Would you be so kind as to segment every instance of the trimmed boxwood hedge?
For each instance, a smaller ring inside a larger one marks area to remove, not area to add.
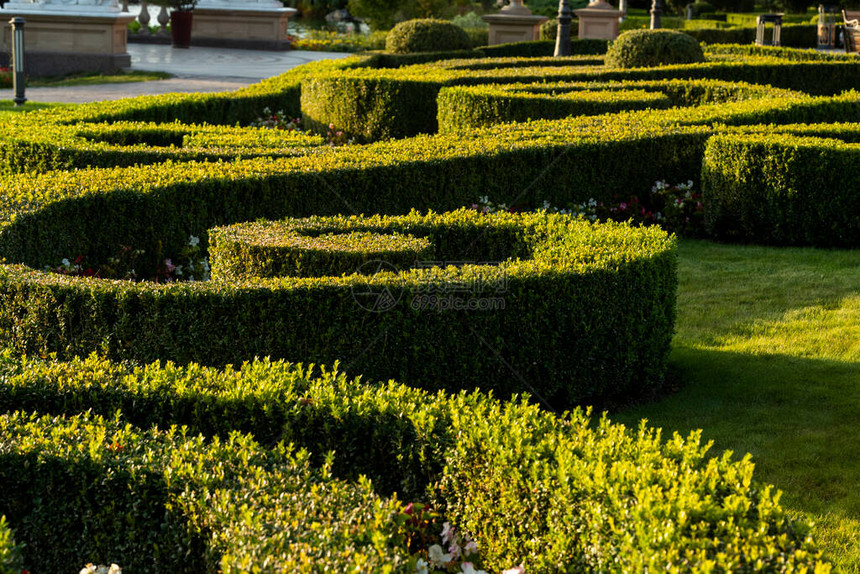
[[[246,160],[220,164],[176,163],[120,169],[82,170],[10,177],[0,200],[0,257],[40,269],[80,255],[90,262],[106,262],[122,245],[146,250],[146,260],[138,270],[145,276],[153,274],[163,258],[179,254],[191,234],[203,237],[209,227],[254,219],[364,212],[407,213],[411,208],[449,210],[473,203],[479,196],[488,195],[495,203],[541,206],[545,200],[560,208],[592,198],[609,201],[618,190],[635,190],[658,180],[699,181],[705,140],[716,131],[707,124],[734,124],[818,122],[841,118],[860,121],[856,92],[833,98],[795,97],[739,102],[682,109],[509,125],[464,134],[429,137],[331,149],[302,158]]]
[[[666,95],[653,91],[637,90],[632,87],[625,90],[574,90],[555,93],[534,93],[525,85],[516,85],[517,89],[494,86],[487,86],[460,88],[442,88],[437,99],[439,132],[443,133],[507,122],[522,122],[534,119],[553,119],[584,115],[597,115],[631,110],[650,109],[664,109],[672,106],[672,102]]]
[[[320,230],[317,225],[308,225],[309,221],[289,220],[285,222],[263,222],[239,224],[226,228],[217,228],[209,231],[210,248],[209,253],[213,280],[222,280],[287,276],[300,277],[316,277],[378,271],[378,266],[363,266],[375,261],[398,270],[412,268],[420,260],[433,260],[433,247],[427,238],[403,233],[382,233],[378,231],[344,231],[338,228]]]
[[[129,122],[65,124],[53,122],[54,117],[29,114],[7,120],[0,128],[0,173],[14,173],[94,167],[129,166],[164,162],[169,159],[180,161],[213,161],[265,156],[270,157],[287,157],[303,155],[312,149],[325,143],[323,137],[294,131],[282,131],[263,128],[243,128],[223,126]]]
[[[666,29],[646,29],[644,30],[631,30],[621,33],[609,46],[604,58],[606,66],[612,68],[640,68],[703,62],[705,58],[701,47],[697,41],[688,35],[678,31]]]
[[[399,54],[410,53],[469,50],[472,46],[472,42],[465,30],[450,21],[430,18],[419,18],[398,23],[389,31],[386,37],[386,51]]]
[[[0,416],[0,434],[4,448],[0,458],[0,507],[26,543],[24,549],[25,567],[40,572],[70,572],[87,563],[119,563],[127,573],[168,572],[182,573],[311,571],[323,564],[338,571],[406,571],[410,560],[402,543],[402,526],[396,519],[401,507],[395,498],[380,498],[366,479],[348,483],[332,478],[328,467],[312,468],[307,451],[296,451],[288,445],[262,449],[250,436],[233,433],[210,441],[167,423],[166,430],[140,430],[113,416],[107,419],[88,415],[53,417],[16,412]]]
[[[837,139],[785,134],[750,134],[716,137],[709,140],[705,151],[702,180],[706,222],[709,232],[719,239],[781,245],[811,245],[823,247],[860,247],[860,203],[858,199],[860,176],[856,168],[860,155],[860,146]],[[857,143],[856,125],[852,140]]]
[[[792,520],[778,504],[779,492],[753,481],[750,458],[734,461],[729,453],[711,458],[697,433],[666,438],[643,425],[635,433],[578,409],[561,417],[520,401],[502,403],[483,394],[433,395],[397,384],[369,385],[333,372],[314,374],[310,368],[256,360],[234,369],[148,365],[134,368],[93,357],[68,363],[17,358],[6,352],[0,356],[0,405],[24,407],[50,416],[12,414],[0,417],[0,434],[6,447],[0,468],[9,485],[0,495],[0,508],[11,509],[10,520],[35,545],[24,547],[27,568],[68,572],[87,560],[117,561],[131,574],[150,564],[154,540],[166,539],[157,550],[159,570],[244,572],[317,571],[321,564],[338,571],[414,572],[415,564],[404,555],[400,509],[407,500],[424,500],[477,540],[485,569],[496,572],[520,563],[533,573],[664,570],[683,564],[690,570],[761,570],[829,572],[830,567],[812,542],[807,524]],[[35,495],[45,483],[66,488],[56,500]],[[377,478],[407,496],[382,498]],[[152,518],[168,516],[171,529],[146,529]],[[143,427],[189,425],[181,429],[141,431],[127,422]],[[295,447],[262,448],[283,438]],[[259,432],[256,442],[240,432]],[[84,408],[94,414],[73,416]]]
[[[439,132],[445,133],[509,122],[521,122],[533,119],[552,119],[580,115],[592,115],[648,108],[666,108],[672,106],[690,106],[762,98],[794,98],[802,95],[790,91],[752,84],[734,83],[711,80],[665,80],[661,81],[595,82],[569,82],[530,84],[506,84],[448,87],[441,90],[437,99]]]
[[[319,227],[321,232],[394,232],[428,238],[439,266],[366,275],[213,282],[209,284],[154,285],[76,278],[12,267],[0,271],[0,336],[26,352],[57,352],[63,357],[98,350],[114,358],[147,361],[159,359],[222,365],[256,355],[330,364],[339,360],[349,364],[350,372],[384,380],[390,378],[431,389],[483,388],[505,397],[531,389],[547,403],[562,409],[585,401],[606,402],[649,393],[660,386],[674,324],[675,259],[674,244],[660,229],[636,229],[621,225],[594,225],[558,214],[488,215],[462,210],[451,214],[315,220],[298,225]],[[229,256],[216,241],[232,231],[224,229],[213,234],[216,267]],[[462,349],[482,345],[465,359]]]
[[[307,125],[317,130],[333,125],[360,143],[437,132],[437,96],[442,87],[502,83],[522,83],[684,79],[689,80],[706,79],[763,84],[815,94],[834,94],[850,88],[860,88],[860,62],[854,60],[810,61],[748,56],[739,62],[737,58],[703,63],[624,70],[598,67],[597,62],[579,58],[564,58],[549,62],[539,58],[531,59],[447,60],[431,64],[406,67],[398,70],[357,68],[335,70],[306,79],[302,85],[302,115]]]

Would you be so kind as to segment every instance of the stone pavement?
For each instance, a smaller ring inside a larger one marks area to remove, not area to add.
[[[85,86],[28,88],[24,94],[28,101],[39,102],[83,103],[101,100],[111,100],[148,94],[160,94],[174,92],[217,92],[235,90],[279,74],[299,65],[317,60],[346,57],[351,54],[307,51],[270,51],[199,47],[193,46],[188,49],[175,49],[168,45],[129,43],[128,49],[132,62],[131,70],[168,72],[175,77],[166,80]],[[14,94],[11,89],[0,90],[0,100],[11,100]]]

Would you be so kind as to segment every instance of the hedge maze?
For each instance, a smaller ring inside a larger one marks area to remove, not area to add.
[[[233,94],[149,97],[23,114],[0,127],[0,318],[1,508],[15,536],[4,538],[9,571],[73,571],[88,562],[121,564],[125,572],[415,572],[427,549],[406,504],[420,502],[439,512],[433,536],[446,520],[477,541],[480,567],[494,573],[522,564],[529,573],[679,571],[829,571],[805,524],[787,517],[773,488],[754,481],[751,461],[710,453],[697,435],[664,437],[654,428],[624,429],[587,408],[645,399],[662,388],[675,317],[675,239],[659,228],[590,221],[565,212],[572,206],[646,192],[657,180],[691,181],[702,190],[706,228],[716,239],[782,245],[860,246],[856,166],[860,139],[860,62],[787,49],[758,51],[739,46],[706,51],[706,62],[657,68],[609,69],[593,54],[559,60],[470,53],[446,60],[433,54],[365,56],[308,65]],[[268,108],[296,118],[316,134],[252,127]],[[471,206],[482,196],[518,212],[483,213]],[[212,280],[181,281],[200,266],[209,257]],[[328,146],[339,131],[353,144]]]

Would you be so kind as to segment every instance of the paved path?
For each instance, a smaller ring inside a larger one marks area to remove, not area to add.
[[[101,100],[111,100],[147,94],[160,94],[174,92],[215,92],[235,90],[279,74],[299,65],[322,59],[347,57],[351,54],[307,51],[272,51],[193,47],[186,49],[175,49],[168,45],[136,44],[130,43],[128,49],[132,62],[131,70],[168,72],[175,77],[166,80],[85,86],[28,88],[24,94],[30,102],[44,102],[84,103]],[[12,89],[0,90],[0,100],[11,100],[13,95]]]

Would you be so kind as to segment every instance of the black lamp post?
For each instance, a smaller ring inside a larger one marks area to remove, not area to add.
[[[13,32],[12,54],[13,64],[13,88],[15,93],[13,101],[16,106],[21,106],[27,101],[24,94],[25,89],[24,70],[24,28],[25,20],[20,17],[15,17],[10,20]]]
[[[554,57],[571,56],[570,37],[570,29],[572,18],[572,12],[569,5],[568,0],[559,0],[558,25],[556,43],[554,53]]]
[[[650,29],[661,29],[661,16],[663,12],[663,9],[661,0],[652,0],[652,5],[650,13],[651,16],[650,21]]]

